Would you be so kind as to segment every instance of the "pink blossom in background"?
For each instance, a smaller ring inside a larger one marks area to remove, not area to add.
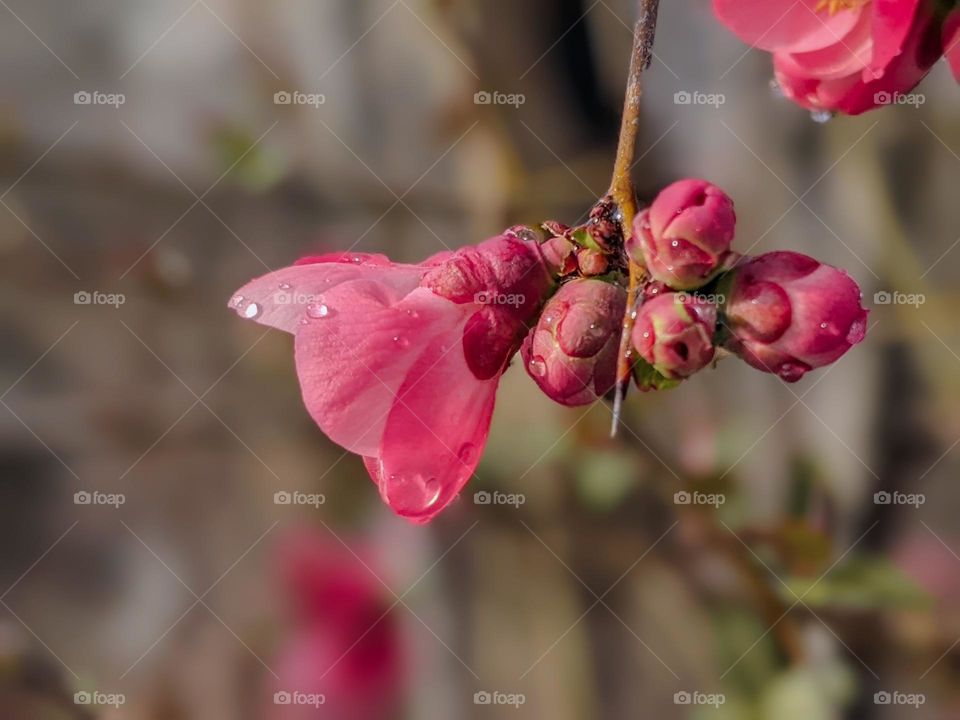
[[[329,438],[362,458],[384,501],[399,515],[418,523],[429,521],[455,498],[473,474],[486,442],[499,379],[527,331],[527,327],[555,283],[536,242],[503,235],[453,253],[444,253],[418,265],[395,264],[382,255],[336,254],[310,258],[252,281],[238,291],[230,305],[242,316],[295,335],[295,359],[304,402],[313,419]]]
[[[909,94],[946,50],[942,27],[944,18],[935,0],[714,0],[714,9],[719,19],[745,42],[773,54],[775,74],[782,91],[788,98],[809,109],[841,112],[853,115],[896,101],[896,95]]]
[[[400,716],[405,664],[400,629],[389,608],[388,592],[368,567],[376,570],[376,564],[364,547],[353,547],[355,555],[330,534],[303,530],[291,535],[281,543],[277,555],[282,590],[291,610],[291,628],[270,666],[279,678],[274,680],[267,703],[266,720],[303,720],[319,717],[382,720]],[[323,701],[319,708],[309,701],[322,697]]]

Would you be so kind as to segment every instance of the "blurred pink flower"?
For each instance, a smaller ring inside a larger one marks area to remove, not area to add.
[[[776,77],[785,95],[806,108],[855,114],[892,102],[915,87],[944,53],[941,25],[943,18],[934,0],[713,0],[718,18],[744,41],[773,54]]]
[[[752,366],[763,371],[778,374],[785,382],[795,382],[812,369],[827,365],[837,360],[854,345],[862,341],[866,332],[867,311],[861,307],[861,292],[856,282],[843,271],[799,253],[782,251],[745,259],[720,282],[719,290],[725,301],[723,308],[724,331],[728,334],[723,344]]]
[[[295,359],[305,405],[316,423],[334,442],[362,457],[385,502],[398,514],[416,523],[428,522],[455,498],[473,474],[487,439],[498,381],[526,332],[528,324],[554,285],[537,243],[503,234],[475,246],[437,256],[419,265],[394,264],[382,255],[338,254],[303,259],[295,265],[263,276],[240,288],[230,304],[241,316],[295,335]]]
[[[353,552],[329,535],[300,530],[281,543],[278,555],[282,589],[292,606],[292,630],[271,665],[278,678],[273,685],[266,715],[269,720],[302,720],[318,717],[382,720],[396,716],[401,702],[405,666],[400,631],[395,619],[388,611],[390,607],[384,587],[368,568],[376,566],[363,547],[353,548]]]

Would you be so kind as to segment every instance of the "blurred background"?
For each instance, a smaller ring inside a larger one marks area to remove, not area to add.
[[[618,439],[609,440],[610,406],[567,409],[552,404],[516,366],[503,379],[487,452],[464,496],[428,527],[411,527],[384,507],[357,457],[344,454],[314,427],[300,401],[289,336],[238,319],[225,303],[240,284],[305,254],[347,248],[409,261],[480,240],[518,222],[580,221],[609,183],[635,10],[633,0],[167,0],[0,0],[0,262],[3,341],[0,434],[0,718],[129,718],[133,720],[348,718],[786,718],[960,718],[960,490],[960,331],[953,308],[960,257],[960,98],[942,62],[919,89],[916,102],[822,124],[776,95],[768,55],[748,50],[713,19],[707,0],[664,2],[646,94],[636,179],[645,200],[680,176],[702,176],[722,186],[737,202],[740,252],[793,248],[845,268],[861,283],[871,313],[868,339],[839,362],[791,386],[730,360],[665,394],[630,395]]]

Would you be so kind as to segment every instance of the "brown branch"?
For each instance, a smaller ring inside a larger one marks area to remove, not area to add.
[[[629,238],[637,211],[636,191],[630,173],[635,162],[637,138],[639,132],[643,73],[651,63],[659,5],[659,0],[640,0],[640,16],[635,26],[633,46],[617,153],[613,176],[609,192],[620,210],[620,220],[624,239]],[[615,437],[620,418],[621,406],[629,384],[631,372],[631,350],[630,337],[634,323],[639,291],[645,275],[645,270],[627,258],[629,273],[628,301],[620,343],[611,435]]]

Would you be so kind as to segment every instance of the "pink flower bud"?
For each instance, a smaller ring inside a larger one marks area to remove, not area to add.
[[[570,406],[587,404],[606,394],[614,386],[621,324],[626,304],[626,292],[619,286],[594,279],[577,279],[564,284],[547,303],[536,327],[530,333],[522,345],[522,356],[528,372],[545,394],[559,403]]]
[[[580,272],[584,276],[595,276],[607,273],[608,265],[607,257],[603,252],[589,248],[582,248],[577,253],[577,262]]]
[[[716,328],[717,312],[715,304],[700,296],[683,293],[667,293],[646,301],[641,307],[632,333],[632,343],[641,359],[668,380],[682,380],[702,369],[711,362],[714,356],[713,336]],[[643,390],[657,385],[641,383]]]
[[[796,252],[774,252],[743,261],[720,283],[719,293],[727,298],[723,311],[726,336],[723,344],[756,369],[777,374],[786,382],[795,382],[811,369],[824,366],[837,360],[851,347],[864,339],[868,312],[861,307],[861,293],[857,284],[843,271]]]
[[[639,214],[634,222],[633,235],[627,244],[627,253],[633,257],[641,254],[651,276],[677,290],[697,289],[710,281],[721,270],[733,240],[736,218],[732,201],[721,189],[703,180],[688,179],[676,182],[662,191],[647,210]]]

